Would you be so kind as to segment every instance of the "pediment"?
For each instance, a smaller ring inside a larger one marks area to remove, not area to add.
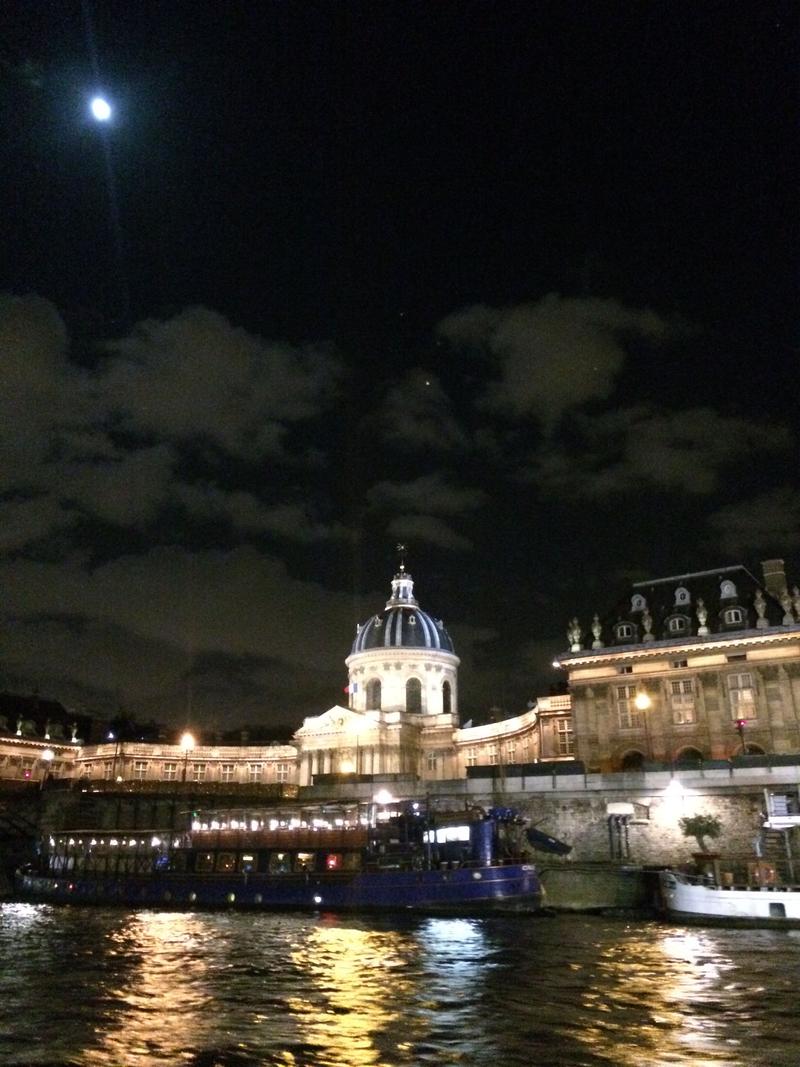
[[[301,728],[296,732],[295,736],[343,734],[343,735],[352,734],[356,732],[370,721],[362,713],[338,706],[334,706],[319,716],[306,718]]]

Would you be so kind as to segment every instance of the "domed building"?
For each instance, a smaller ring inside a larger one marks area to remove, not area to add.
[[[384,610],[358,625],[351,651],[347,658],[349,707],[336,706],[320,716],[308,718],[293,737],[298,747],[299,784],[305,785],[325,774],[413,774],[421,776],[427,771],[440,771],[443,778],[456,774],[456,758],[453,743],[454,730],[458,729],[458,657],[445,625],[421,609],[414,595],[414,582],[401,559]]]

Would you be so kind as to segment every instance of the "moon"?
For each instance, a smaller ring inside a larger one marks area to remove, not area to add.
[[[90,106],[91,112],[94,118],[99,122],[106,122],[110,120],[112,113],[112,108],[108,101],[103,96],[95,96],[91,101]]]

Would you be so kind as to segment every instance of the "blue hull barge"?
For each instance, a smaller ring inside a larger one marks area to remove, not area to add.
[[[177,908],[225,907],[245,909],[412,910],[429,913],[536,912],[540,905],[540,885],[536,869],[519,853],[519,821],[505,809],[497,814],[476,809],[457,812],[428,812],[415,802],[392,802],[381,804],[340,804],[248,810],[232,809],[194,812],[186,832],[82,830],[62,831],[44,840],[39,864],[16,872],[15,887],[19,899],[51,902]]]

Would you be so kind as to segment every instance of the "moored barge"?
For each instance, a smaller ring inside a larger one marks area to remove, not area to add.
[[[17,872],[14,889],[20,898],[40,901],[175,908],[224,907],[251,909],[408,909],[431,912],[538,911],[541,888],[535,867],[519,851],[518,818],[507,809],[485,812],[479,809],[430,813],[419,802],[351,803],[314,806],[193,811],[187,830],[143,831],[76,830],[53,833],[42,842],[39,862]]]

